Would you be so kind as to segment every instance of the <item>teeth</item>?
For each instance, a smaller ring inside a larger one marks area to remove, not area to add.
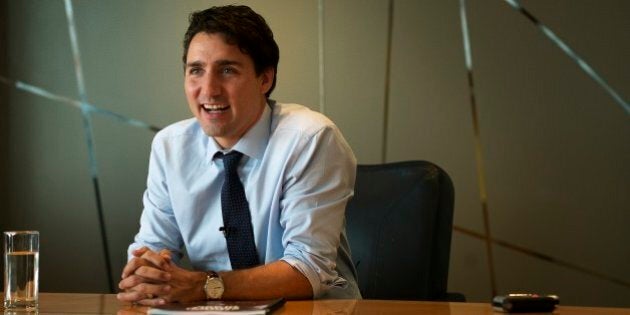
[[[229,106],[225,105],[216,105],[206,104],[202,104],[202,107],[206,110],[220,110],[225,109]]]

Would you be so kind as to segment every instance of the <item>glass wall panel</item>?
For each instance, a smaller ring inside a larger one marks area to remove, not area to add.
[[[40,289],[44,292],[95,292],[108,290],[95,204],[95,196],[90,174],[83,126],[80,111],[21,91],[11,91],[10,103],[9,173],[10,183],[9,204],[2,207],[10,213],[10,221],[3,224],[3,228],[12,230],[31,229],[40,231],[41,239],[40,262]]]

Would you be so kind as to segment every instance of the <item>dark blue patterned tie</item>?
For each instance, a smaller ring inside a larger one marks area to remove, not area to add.
[[[251,216],[244,189],[237,172],[237,167],[243,155],[241,152],[233,151],[225,155],[218,153],[222,156],[225,170],[225,176],[221,194],[221,200],[224,225],[223,230],[226,238],[229,256],[231,261],[232,269],[242,269],[257,266],[259,262],[254,240],[253,229],[251,222]]]

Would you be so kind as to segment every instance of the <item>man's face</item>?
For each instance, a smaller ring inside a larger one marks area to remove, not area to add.
[[[271,86],[274,73],[273,69],[266,70],[257,77],[253,62],[250,56],[243,53],[238,46],[227,44],[221,34],[209,34],[201,31],[195,35],[191,41],[189,46],[185,68],[185,92],[190,109],[207,135],[212,137],[224,148],[230,148],[256,123],[263,111],[266,101],[265,94]]]

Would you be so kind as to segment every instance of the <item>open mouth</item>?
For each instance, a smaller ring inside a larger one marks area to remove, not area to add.
[[[214,112],[219,112],[227,110],[229,107],[229,105],[216,105],[206,104],[202,104],[202,106],[201,106],[205,111],[209,113]]]

